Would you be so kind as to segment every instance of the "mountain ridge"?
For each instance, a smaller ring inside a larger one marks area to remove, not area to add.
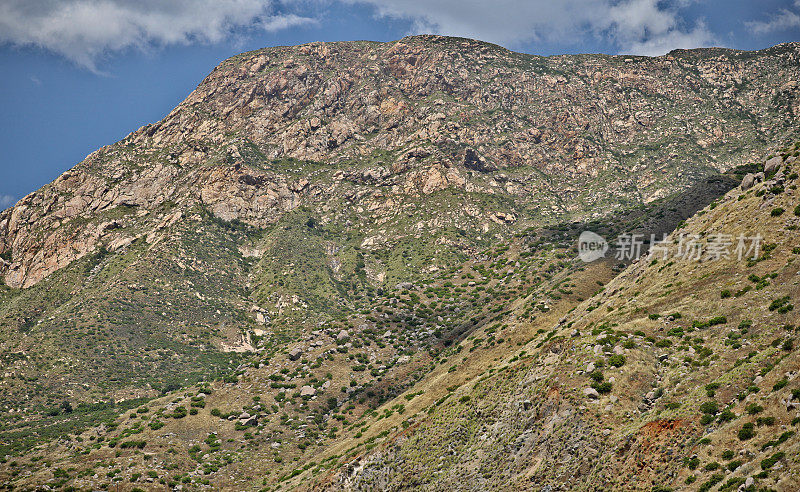
[[[145,147],[162,167],[150,175],[144,172],[138,177],[145,181],[177,177],[180,167],[193,168],[202,161],[257,162],[272,159],[326,160],[327,167],[336,162],[352,166],[364,165],[365,156],[382,163],[381,152],[394,164],[389,174],[406,174],[405,192],[420,188],[421,193],[452,186],[492,193],[485,184],[469,179],[466,173],[507,172],[530,165],[534,173],[545,173],[533,182],[529,173],[520,177],[522,188],[545,191],[557,204],[559,195],[588,203],[575,209],[580,213],[593,204],[619,205],[619,199],[607,195],[603,187],[591,187],[592,194],[580,192],[589,179],[617,187],[624,200],[650,200],[664,191],[645,192],[654,181],[649,176],[656,170],[682,187],[713,169],[702,170],[705,164],[723,171],[729,164],[715,163],[712,152],[705,161],[686,153],[720,145],[743,145],[734,138],[734,123],[760,143],[767,134],[739,119],[722,132],[717,122],[693,143],[679,141],[654,147],[653,125],[670,119],[654,116],[666,109],[633,111],[621,108],[627,83],[640,94],[681,91],[681,85],[657,87],[655,80],[628,68],[624,57],[601,57],[617,64],[605,72],[592,69],[595,60],[571,74],[571,82],[559,74],[558,59],[570,66],[581,62],[583,55],[543,59],[546,65],[525,67],[520,63],[532,57],[468,40],[422,36],[389,43],[369,43],[370,52],[361,53],[362,46],[354,42],[310,44],[295,48],[269,48],[233,57],[221,63],[190,96],[160,122],[143,127],[119,142],[90,154],[83,164],[64,174],[80,173],[80,181],[95,180],[90,196],[64,203],[66,219],[89,208],[128,204],[150,206],[164,200],[144,183],[129,191],[130,197],[113,196],[114,190],[99,189],[120,179],[120,174],[138,175],[120,168],[120,162],[141,160]],[[6,283],[13,286],[29,285],[76,257],[68,253],[60,258],[45,258],[47,251],[36,249],[42,257],[34,266],[32,257],[3,268]],[[467,62],[482,64],[507,95],[497,98],[466,82],[469,76],[458,63],[457,49],[476,54]],[[720,60],[706,60],[703,71],[694,74],[701,91],[728,91],[720,101],[735,95],[737,75],[713,73]],[[542,95],[528,112],[517,103],[515,112],[502,117],[509,122],[493,125],[485,116],[505,107],[502,97],[525,101],[527,89],[517,94],[514,85],[520,79]],[[34,193],[3,214],[1,250],[13,256],[17,219],[13,211],[29,205],[38,195]],[[667,56],[641,59],[648,69],[684,74],[684,69],[669,66],[682,63]],[[424,107],[418,100],[443,89],[473,99],[467,104],[436,99]],[[280,195],[278,209],[292,206],[299,193],[279,183],[273,194]],[[347,71],[320,77],[328,65],[342,71],[342,63],[329,53],[341,47],[338,56],[356,58]],[[543,125],[525,122],[553,104],[560,115]],[[780,85],[787,111],[796,111],[796,85]],[[659,157],[654,171],[652,154],[636,158],[641,149],[670,149],[668,155]],[[583,86],[616,101],[604,110],[602,101],[581,91]],[[617,148],[630,140],[634,148],[616,156],[603,148]],[[784,45],[779,56],[797,57],[796,45]],[[393,94],[367,91],[379,82]],[[127,156],[125,148],[132,145],[143,151],[138,156]],[[751,103],[746,90],[734,106]],[[226,219],[237,218],[238,210],[221,211]],[[558,205],[557,215],[568,213],[571,206]],[[657,130],[661,134],[676,133],[677,127]],[[625,117],[610,122],[611,115],[621,111]],[[92,170],[111,175],[91,177]],[[717,119],[709,114],[701,126]],[[574,124],[586,125],[587,130],[575,130]],[[680,164],[681,154],[693,164]],[[65,177],[52,183],[57,190]],[[244,143],[231,137],[238,131]],[[751,53],[757,58],[770,50]],[[280,173],[263,179],[281,179]],[[117,169],[102,171],[109,163]],[[602,87],[610,75],[611,86]],[[571,90],[562,95],[560,85]],[[575,99],[565,107],[560,101]],[[588,114],[579,107],[592,106]],[[465,166],[455,173],[451,166]],[[722,70],[736,72],[735,65]],[[794,64],[780,70],[795,70]],[[481,102],[487,96],[495,101]]]
[[[770,393],[795,362],[794,327],[773,347],[777,323],[789,326],[796,292],[796,224],[800,43],[755,52],[687,51],[656,57],[569,55],[538,57],[463,38],[416,36],[393,42],[315,43],[247,52],[222,62],[167,117],[87,156],[85,160],[0,215],[0,481],[15,486],[228,489],[458,487],[467,476],[473,488],[598,487],[650,490],[662,485],[712,488],[719,472],[736,488],[749,478],[764,486],[796,484],[795,434],[771,445],[764,437],[775,424],[790,429],[793,378]],[[723,226],[747,233],[764,226],[765,254],[749,263],[629,261],[623,257],[584,264],[577,259],[577,237],[588,229],[613,242],[623,235],[710,234]],[[747,421],[759,442],[743,439],[740,470],[700,442],[706,433],[720,446],[738,446],[731,429]],[[786,472],[755,471],[772,447],[785,454],[771,462]],[[700,411],[698,397],[718,395],[716,412]],[[748,302],[753,324],[734,328],[746,316],[738,302]],[[751,392],[754,371],[763,371],[764,388]],[[764,406],[764,415],[749,414],[750,403]]]

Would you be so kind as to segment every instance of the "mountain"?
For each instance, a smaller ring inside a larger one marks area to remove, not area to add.
[[[788,44],[755,53],[720,50],[679,51],[657,58],[592,55],[543,57],[515,53],[493,45],[463,39],[421,36],[390,43],[319,43],[289,48],[270,48],[233,57],[216,68],[188,98],[159,123],[144,127],[116,144],[102,148],[53,183],[27,197],[2,215],[0,252],[9,257],[2,273],[8,287],[28,287],[102,245],[114,251],[170,222],[166,209],[200,206],[222,220],[237,220],[261,228],[273,225],[287,212],[305,206],[314,208],[323,220],[342,222],[349,209],[373,229],[412,197],[426,204],[431,194],[443,191],[473,197],[468,206],[445,213],[457,225],[491,227],[493,222],[516,222],[518,215],[526,225],[604,214],[618,206],[647,202],[685,188],[697,179],[758,156],[764,147],[797,134],[791,119],[798,114],[798,44]],[[507,209],[498,218],[481,213],[490,208]]]
[[[658,58],[594,55],[538,57],[467,39],[419,35],[389,43],[351,42],[268,48],[223,61],[168,117],[92,154],[59,178],[0,214],[0,411],[0,481],[12,487],[252,489],[307,488],[643,489],[735,487],[797,487],[796,399],[793,303],[797,296],[796,172],[800,44],[790,43],[754,53],[720,49],[680,50]],[[608,259],[585,264],[577,259],[577,237],[588,229],[612,241],[633,233],[649,238],[685,233],[701,242],[720,232],[764,236],[763,257],[706,261]],[[737,440],[746,423],[755,436]]]

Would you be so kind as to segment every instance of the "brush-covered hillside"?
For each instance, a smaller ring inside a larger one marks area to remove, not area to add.
[[[593,55],[538,57],[467,39],[419,36],[390,43],[320,43],[247,52],[223,62],[168,116],[99,151],[0,215],[0,482],[6,489],[142,490],[425,489],[674,489],[797,488],[796,431],[800,389],[794,380],[798,237],[797,173],[800,52],[794,43],[756,52],[713,49],[677,51],[658,58]],[[587,264],[578,259],[577,238],[588,229],[615,243],[632,234],[669,238],[643,259],[613,256]],[[720,233],[730,237],[730,255],[717,260],[677,257],[676,251],[703,252]],[[759,251],[738,259],[738,237],[759,235]]]

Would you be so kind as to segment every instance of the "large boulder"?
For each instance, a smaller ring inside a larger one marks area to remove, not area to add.
[[[238,419],[241,425],[248,426],[254,426],[258,425],[258,415],[251,415],[247,412],[243,412]]]
[[[777,171],[779,169],[783,162],[782,158],[780,156],[776,156],[766,161],[764,171],[767,174]]]
[[[743,190],[747,190],[753,187],[757,181],[756,180],[756,175],[752,173],[747,173],[744,177],[741,184],[741,189]]]
[[[598,392],[598,391],[593,388],[589,387],[585,388],[584,388],[583,392],[586,397],[592,399],[598,399],[600,396]]]
[[[293,361],[295,361],[299,359],[303,352],[303,351],[300,347],[296,347],[291,351],[289,353],[289,359]]]

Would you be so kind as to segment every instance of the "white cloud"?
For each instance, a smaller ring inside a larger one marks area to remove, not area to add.
[[[15,204],[16,200],[13,196],[0,194],[0,210],[3,210]]]
[[[714,43],[714,37],[703,22],[698,22],[692,30],[688,31],[670,30],[659,35],[643,41],[632,41],[627,44],[623,50],[625,53],[652,56],[656,56],[664,54],[675,49],[690,49],[700,47],[707,47]]]
[[[220,42],[238,28],[257,28],[273,31],[312,22],[309,18],[275,12],[275,0],[3,0],[0,4],[0,42],[23,46],[37,46],[62,55],[85,67],[95,69],[96,60],[107,54],[131,48],[145,49],[155,46],[196,42]]]
[[[674,49],[683,48],[694,48],[708,46],[714,42],[714,37],[703,21],[697,21],[693,27],[687,28],[683,26],[677,10],[661,8],[659,0],[629,0],[611,7],[607,20],[607,26],[604,31],[608,32],[611,40],[625,53],[654,56],[664,54]],[[602,28],[604,22],[600,21],[597,26]]]
[[[510,46],[532,41],[579,44],[591,39],[604,39],[622,52],[649,55],[662,54],[676,48],[708,46],[714,42],[714,37],[702,21],[686,26],[680,15],[680,9],[690,4],[693,0],[678,0],[670,5],[658,0],[498,0],[490,2],[485,0],[341,0],[353,4],[367,4],[373,6],[379,16],[408,19],[414,23],[414,31],[471,37]]]
[[[792,29],[800,28],[800,15],[796,10],[800,10],[800,0],[794,2],[794,11],[788,8],[780,9],[778,13],[774,15],[767,21],[754,21],[745,23],[748,29],[754,34],[758,35],[787,30]]]
[[[714,37],[703,22],[689,24],[682,19],[681,10],[696,0],[341,0],[0,0],[0,42],[21,46],[37,46],[62,55],[85,67],[95,70],[96,63],[105,56],[131,49],[145,50],[164,45],[219,42],[232,36],[240,37],[256,29],[275,31],[315,22],[313,18],[278,11],[279,6],[291,12],[309,6],[323,8],[331,3],[343,3],[352,6],[371,6],[379,16],[407,19],[413,22],[414,32],[428,32],[469,37],[499,43],[513,48],[526,42],[539,41],[578,46],[599,40],[621,52],[637,54],[663,54],[671,49],[706,46],[714,42]],[[753,29],[768,29],[755,25]]]

